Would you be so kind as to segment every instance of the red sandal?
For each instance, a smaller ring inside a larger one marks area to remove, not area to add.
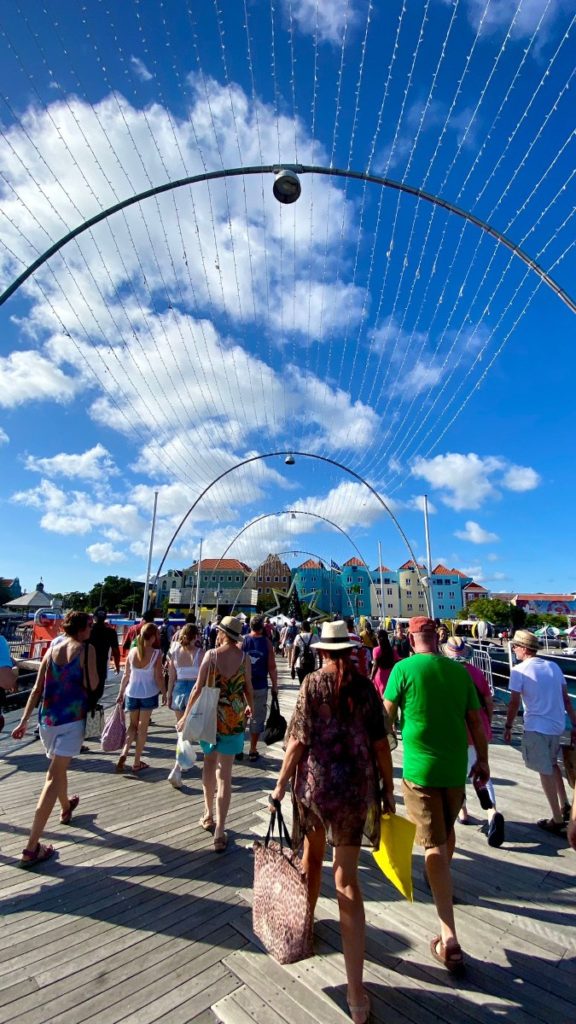
[[[461,973],[464,969],[464,958],[462,950],[459,944],[455,943],[448,949],[442,940],[440,936],[435,936],[430,943],[430,950],[434,959],[443,966],[452,974]]]
[[[35,850],[26,849],[22,851],[22,857],[19,863],[19,867],[23,869],[29,869],[51,858],[55,852],[53,845],[43,845],[38,843]]]
[[[62,812],[60,818],[60,823],[64,825],[69,825],[71,822],[73,813],[77,807],[80,799],[79,795],[75,795],[69,798],[69,806],[67,810]]]

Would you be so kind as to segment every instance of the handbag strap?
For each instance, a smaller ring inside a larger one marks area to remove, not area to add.
[[[281,804],[279,800],[273,800],[270,796],[269,800],[270,804],[274,809],[271,813],[269,826],[264,843],[266,849],[272,839],[273,841],[276,822],[278,822],[278,834],[281,850],[283,850],[283,842],[285,842],[290,850],[292,850],[292,841],[283,817],[281,809]]]

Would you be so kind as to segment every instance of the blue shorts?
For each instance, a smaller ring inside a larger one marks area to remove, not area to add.
[[[171,706],[173,710],[184,711],[187,705],[189,697],[196,682],[194,678],[193,680],[177,680],[174,685],[171,702]]]
[[[129,712],[141,710],[151,710],[158,707],[159,699],[158,693],[154,696],[142,698],[125,696],[124,701],[124,709]]]
[[[210,744],[199,740],[202,751],[206,754],[219,753],[229,755],[235,755],[243,751],[244,741],[244,731],[229,735],[225,735],[217,734],[217,739],[216,744]]]

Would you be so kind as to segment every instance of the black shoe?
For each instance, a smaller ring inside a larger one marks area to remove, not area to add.
[[[570,819],[571,809],[571,805],[566,801],[563,806],[562,811],[563,822],[566,824],[568,823]]]
[[[556,822],[552,819],[541,819],[537,821],[537,826],[541,829],[551,834],[559,836],[565,835],[567,826],[563,821],[559,823]]]
[[[235,754],[235,761],[242,762],[244,759],[244,753],[242,752]]]
[[[505,837],[505,824],[503,815],[499,812],[495,812],[490,821],[488,828],[488,845],[497,848],[501,846]]]

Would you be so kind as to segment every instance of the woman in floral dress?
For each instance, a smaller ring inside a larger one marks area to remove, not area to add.
[[[339,907],[342,939],[348,984],[348,1004],[354,1024],[365,1024],[370,1014],[370,1002],[363,985],[364,940],[365,928],[364,907],[357,876],[359,852],[364,836],[375,849],[379,845],[381,809],[394,811],[392,762],[387,737],[388,731],[381,700],[371,682],[359,674],[350,661],[350,655],[357,642],[350,639],[344,621],[323,623],[322,638],[313,645],[322,655],[322,668],[308,675],[302,686],[288,733],[288,742],[283,763],[272,799],[281,801],[291,780],[294,810],[293,843],[295,850],[304,842],[303,861],[313,908],[319,895],[326,840],[334,847],[333,868]]]
[[[202,781],[205,805],[204,813],[199,823],[202,828],[214,833],[214,850],[221,853],[226,849],[228,838],[224,829],[231,796],[231,778],[235,755],[243,750],[246,716],[253,713],[253,692],[251,682],[251,664],[249,656],[239,649],[238,642],[241,637],[242,621],[238,618],[226,615],[216,627],[219,632],[219,642],[215,649],[206,652],[198,676],[197,682],[190,696],[184,713],[177,724],[177,730],[181,732],[184,728],[188,714],[199,696],[202,689],[214,673],[214,685],[220,689],[217,711],[217,738],[215,744],[200,742],[204,757]],[[214,801],[216,797],[216,818],[213,817]]]

